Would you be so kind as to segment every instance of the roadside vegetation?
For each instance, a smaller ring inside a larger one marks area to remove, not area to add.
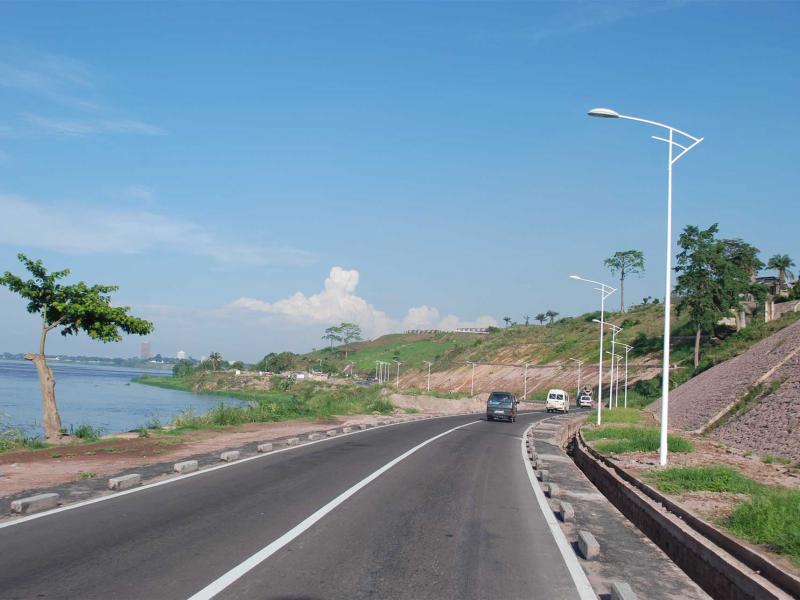
[[[744,498],[727,517],[720,519],[717,524],[735,535],[753,543],[764,545],[771,551],[787,557],[800,568],[800,490],[765,485],[747,478],[733,468],[714,465],[700,467],[680,467],[648,472],[646,478],[660,490],[669,494],[703,491],[707,492],[741,494]]]
[[[602,454],[608,455],[635,452],[653,452],[658,450],[660,445],[659,429],[655,427],[646,427],[635,425],[623,425],[613,424],[592,428],[583,429],[582,433],[585,440],[592,443],[592,447]],[[680,435],[670,434],[668,438],[668,448],[670,452],[677,453],[693,452],[694,448],[690,441]]]
[[[342,415],[379,413],[391,414],[395,407],[382,395],[383,387],[375,386],[366,387],[351,385],[333,385],[322,382],[295,382],[286,378],[277,378],[276,384],[271,390],[225,391],[215,391],[205,392],[243,400],[239,405],[221,402],[204,414],[197,414],[189,410],[182,412],[173,419],[171,434],[176,434],[191,430],[213,428],[250,423],[274,422],[295,419],[327,419]],[[133,381],[167,388],[191,391],[195,389],[196,378],[192,376],[167,378],[154,376],[143,376]]]

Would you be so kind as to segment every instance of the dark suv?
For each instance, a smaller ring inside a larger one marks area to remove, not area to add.
[[[487,400],[486,415],[487,421],[496,420],[507,420],[515,423],[517,415],[517,406],[518,402],[513,394],[509,392],[492,392]]]

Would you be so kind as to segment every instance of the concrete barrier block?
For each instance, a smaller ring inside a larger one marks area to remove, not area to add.
[[[319,433],[312,433],[308,435],[308,440],[312,441],[319,440],[324,438],[323,434]]]
[[[557,515],[561,521],[566,523],[574,521],[575,515],[574,509],[571,503],[563,500],[558,502]]]
[[[365,430],[369,427],[367,424],[363,424],[363,423],[356,426],[361,430]]]
[[[543,482],[547,482],[550,480],[549,471],[547,470],[540,470],[536,471],[536,476],[539,481],[545,483]]]
[[[345,427],[342,429],[342,433],[345,434],[351,433],[354,430],[350,427]]]
[[[237,450],[233,450],[229,451],[225,451],[220,454],[220,461],[230,462],[238,460],[240,457],[240,452]]]
[[[595,537],[588,531],[583,530],[578,531],[578,548],[581,555],[585,560],[592,560],[598,556],[600,552],[600,547]]]
[[[325,434],[329,437],[333,437],[337,435],[338,435],[338,431],[334,429],[332,430],[328,430]]]
[[[537,458],[535,464],[535,468],[539,470],[544,470],[548,469],[548,465],[544,461],[539,458]]]
[[[263,453],[270,452],[273,450],[273,444],[271,443],[262,443],[257,446],[257,450],[259,453]]]
[[[559,486],[555,483],[548,483],[545,487],[545,491],[546,495],[550,498],[557,498],[560,494],[560,490]]]
[[[57,507],[59,503],[59,494],[55,493],[45,493],[15,500],[11,504],[11,512],[18,514],[29,514],[48,510]]]
[[[197,471],[199,467],[199,464],[197,460],[188,460],[173,464],[173,470],[178,473],[187,473]]]
[[[291,446],[299,444],[300,441],[298,437],[290,437],[292,438],[288,438],[284,441],[287,446]]]
[[[610,596],[611,600],[637,600],[637,596],[628,583],[619,581],[621,582],[612,582]]]
[[[135,487],[141,484],[141,475],[137,474],[130,474],[122,476],[108,479],[108,486],[110,490],[119,491]]]

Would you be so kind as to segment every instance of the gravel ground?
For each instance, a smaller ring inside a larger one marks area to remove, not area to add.
[[[745,395],[755,381],[766,374],[790,353],[800,346],[800,321],[761,341],[745,353],[707,370],[672,391],[670,397],[670,427],[689,431],[700,429],[721,411]],[[725,440],[733,445],[740,438],[755,441],[759,438],[776,436],[775,448],[788,444],[796,447],[790,454],[795,457],[800,449],[800,432],[797,427],[797,413],[800,406],[798,365],[795,358],[771,375],[768,381],[783,377],[789,377],[777,392],[761,401],[758,406],[733,422],[720,428]],[[658,416],[660,408],[660,401],[649,407]],[[765,444],[773,440],[760,439]],[[741,425],[746,420],[748,426]]]

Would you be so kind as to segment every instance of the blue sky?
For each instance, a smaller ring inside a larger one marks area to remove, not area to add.
[[[800,2],[627,2],[12,3],[0,3],[0,271],[17,270],[16,251],[43,258],[51,268],[71,267],[75,278],[120,285],[116,299],[156,322],[152,349],[170,356],[181,348],[196,356],[219,350],[228,358],[255,359],[272,350],[310,350],[330,322],[358,319],[370,335],[411,327],[485,323],[554,309],[566,316],[595,308],[596,294],[566,277],[571,273],[613,281],[601,262],[617,250],[639,248],[646,254],[648,273],[627,283],[629,300],[663,294],[666,152],[644,125],[586,118],[586,110],[599,105],[672,124],[706,139],[675,167],[675,228],[719,222],[723,236],[744,238],[761,249],[763,258],[783,251],[799,259],[797,227],[800,73]],[[18,299],[0,289],[0,351],[28,351],[35,345],[37,324]],[[57,337],[50,351],[125,356],[138,353],[138,337],[111,346]]]

